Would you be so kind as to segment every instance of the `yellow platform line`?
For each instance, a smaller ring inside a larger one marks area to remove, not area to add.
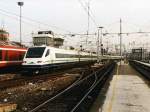
[[[117,72],[115,76],[115,79],[113,83],[113,87],[112,96],[110,101],[108,105],[108,111],[106,112],[112,112],[112,108],[115,97],[116,91],[116,85],[119,75],[118,76],[119,70],[119,65],[117,65]]]

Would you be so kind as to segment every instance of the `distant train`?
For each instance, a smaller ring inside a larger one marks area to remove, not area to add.
[[[46,71],[67,65],[70,65],[75,64],[80,62],[81,63],[88,62],[88,61],[92,62],[96,61],[97,57],[97,55],[93,53],[82,52],[80,51],[70,50],[66,50],[52,47],[44,46],[46,47],[40,46],[42,47],[32,47],[28,48],[28,49],[24,57],[22,66],[23,68],[24,73],[28,72],[29,73],[33,73],[37,74],[41,72]]]
[[[21,65],[22,64],[24,55],[27,50],[26,48],[17,47],[13,46],[9,46],[7,45],[5,46],[0,46],[0,67],[1,69],[4,68],[8,67],[13,66]]]

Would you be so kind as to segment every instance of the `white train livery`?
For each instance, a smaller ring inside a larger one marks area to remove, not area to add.
[[[82,51],[70,50],[61,49],[47,46],[42,46],[38,47],[32,47],[28,48],[28,49],[24,57],[22,66],[23,68],[23,72],[33,73],[37,74],[41,72],[42,71],[49,71],[49,70],[57,68],[63,66],[71,64],[71,65],[74,64],[81,62],[80,63],[91,61],[89,62],[95,62],[97,58],[97,55],[93,53],[83,52]]]

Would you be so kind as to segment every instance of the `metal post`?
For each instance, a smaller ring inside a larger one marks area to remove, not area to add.
[[[22,24],[21,20],[22,16],[22,10],[20,5],[20,45],[22,42]]]
[[[102,56],[102,34],[103,36],[102,32],[102,28],[104,27],[98,27],[98,32],[97,45],[97,62],[99,63],[101,61],[100,56]],[[99,35],[99,31],[101,28],[101,39]],[[100,48],[99,49],[99,47],[100,47]]]
[[[122,20],[120,18],[120,58],[121,56],[120,64],[121,66],[122,54]]]
[[[103,54],[103,48],[102,39],[103,35],[102,31],[103,27],[100,27],[101,31],[101,35],[100,42],[100,48],[101,58]]]
[[[24,2],[18,2],[18,6],[20,6],[20,44],[22,44],[22,7],[24,4]]]
[[[97,62],[98,64],[100,60],[99,59],[99,28],[98,26],[98,31],[97,44]]]
[[[90,22],[89,18],[90,20],[89,16],[90,18],[90,11],[89,13],[90,7],[90,1],[88,1],[87,5],[88,17],[88,24],[87,28],[88,26],[87,31],[86,44],[87,45],[88,38],[89,36],[89,32]]]
[[[89,34],[89,27],[90,23],[89,25],[89,20],[90,12],[89,14],[90,6],[90,2],[88,0],[88,29],[87,34]]]

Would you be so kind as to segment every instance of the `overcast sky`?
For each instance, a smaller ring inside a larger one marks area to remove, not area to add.
[[[39,30],[52,30],[56,33],[63,33],[65,34],[70,32],[77,33],[85,33],[87,30],[87,14],[84,9],[80,3],[81,1],[85,7],[88,0],[22,0],[24,3],[24,7],[23,5],[22,9],[23,17],[24,15],[22,30],[23,28],[23,39],[26,43],[32,40],[31,36],[31,32],[36,32]],[[93,33],[97,31],[97,26],[103,26],[107,32],[119,32],[119,19],[122,18],[123,24],[123,31],[126,32],[132,32],[141,30],[144,31],[150,31],[150,0],[90,0],[90,6],[92,13],[92,17],[96,23],[98,25],[96,26],[91,19],[90,21],[90,33]],[[5,27],[9,32],[11,36],[12,40],[20,41],[19,40],[19,18],[15,15],[19,15],[19,6],[17,6],[17,2],[20,0],[0,0],[0,20],[1,26],[4,25]],[[124,38],[124,42],[129,43],[127,42],[137,41],[137,43],[144,42],[143,40],[147,40],[150,36],[138,35],[126,36],[125,34]],[[115,43],[119,42],[117,36],[111,38],[116,38],[111,40],[111,42]],[[36,22],[34,22],[37,21],[42,23],[44,24],[40,24]],[[29,19],[33,19],[35,21],[31,21]],[[26,18],[24,17],[30,18],[28,19],[24,19]],[[137,37],[143,37],[141,38],[136,39],[138,38]]]

